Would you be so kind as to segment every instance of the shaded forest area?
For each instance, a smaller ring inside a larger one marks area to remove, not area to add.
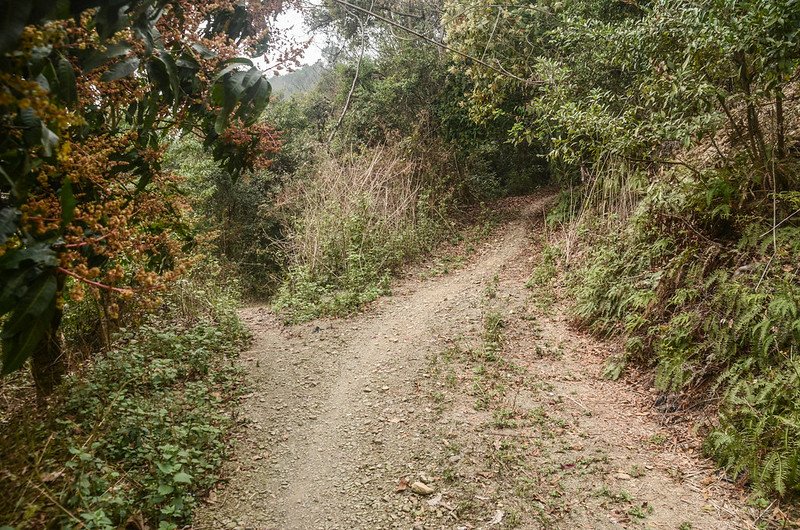
[[[0,523],[13,528],[179,528],[188,523],[200,498],[218,481],[245,375],[234,359],[250,339],[236,312],[243,303],[267,301],[286,323],[350,315],[390,290],[392,278],[406,265],[461,237],[458,229],[478,211],[490,214],[492,200],[554,184],[562,191],[546,223],[563,234],[530,284],[534,294],[562,286],[569,294],[577,327],[624,342],[624,354],[607,360],[607,377],[624,377],[629,366],[651,370],[664,408],[701,416],[705,448],[729,479],[749,489],[754,503],[792,505],[800,487],[800,136],[800,4],[795,0],[512,1],[448,0],[281,2],[138,0],[51,2],[4,0],[0,25],[0,299],[3,378],[0,382],[1,476]],[[281,11],[301,8],[309,26],[334,42],[313,88],[275,97],[264,67],[297,68],[304,43],[274,29]]]

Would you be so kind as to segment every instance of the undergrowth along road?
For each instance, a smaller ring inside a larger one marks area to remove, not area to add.
[[[702,457],[693,438],[665,426],[661,413],[653,409],[653,391],[635,381],[608,381],[602,378],[603,363],[617,345],[599,342],[570,328],[565,308],[557,302],[542,303],[525,285],[539,261],[543,214],[555,195],[544,191],[529,197],[508,199],[495,205],[510,215],[459,269],[444,275],[413,273],[393,287],[393,295],[379,299],[357,316],[286,326],[266,307],[249,307],[241,315],[255,335],[254,346],[240,359],[249,374],[250,390],[241,403],[244,424],[223,485],[211,493],[196,518],[195,528],[322,529],[379,528],[627,528],[722,529],[753,528],[761,514],[744,506],[743,496]]]

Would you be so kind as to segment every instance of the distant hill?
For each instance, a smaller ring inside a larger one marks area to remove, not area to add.
[[[273,94],[280,95],[285,97],[309,91],[315,87],[321,78],[324,69],[323,62],[319,61],[312,65],[305,65],[296,71],[275,77],[269,79],[273,89]]]

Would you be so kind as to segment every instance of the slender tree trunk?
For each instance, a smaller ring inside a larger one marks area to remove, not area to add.
[[[784,96],[782,88],[778,87],[776,90],[775,102],[776,124],[777,158],[782,159],[786,158],[785,135],[785,125],[783,103]]]
[[[351,100],[359,79],[361,65],[365,50],[366,42],[366,31],[361,23],[362,35],[362,43],[359,56],[356,65],[354,77],[342,111],[336,123],[328,136],[328,149],[330,149],[330,145],[337,131],[341,125],[351,103]]]
[[[766,171],[768,166],[766,146],[760,125],[757,111],[752,93],[752,81],[746,56],[742,51],[735,54],[736,61],[739,67],[739,82],[745,96],[747,130],[756,154],[757,158],[754,162]],[[764,184],[766,187],[766,178]]]
[[[51,321],[50,326],[44,337],[33,353],[31,359],[31,371],[36,387],[38,397],[42,399],[50,394],[62,379],[68,369],[59,334],[59,330],[64,310],[58,307]],[[61,285],[64,280],[60,280]]]
[[[109,297],[107,292],[104,291],[99,293],[99,295],[96,300],[99,307],[100,326],[102,345],[103,350],[107,351],[110,350],[111,344],[111,319],[108,308],[109,306]]]
[[[734,118],[727,104],[724,96],[719,96],[719,100],[722,108],[726,115],[734,131],[737,140],[743,143],[745,149],[752,160],[756,160],[755,148],[751,141],[750,137],[745,135],[738,123],[737,119]]]

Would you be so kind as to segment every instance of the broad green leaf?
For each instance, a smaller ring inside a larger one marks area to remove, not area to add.
[[[21,265],[27,265],[43,267],[53,267],[58,265],[58,258],[56,253],[48,242],[36,242],[20,248],[9,250],[0,258],[0,270],[4,270],[20,268]]]
[[[224,97],[224,85],[221,83],[215,83],[212,88],[211,93],[211,100],[212,104],[219,106],[223,105]]]
[[[262,77],[256,87],[256,91],[252,98],[252,109],[250,113],[251,114],[246,121],[251,123],[257,120],[268,106],[272,90],[272,86],[266,79]]]
[[[217,57],[217,53],[198,43],[191,43],[191,48],[201,55],[202,58],[207,59],[213,58]]]
[[[72,66],[69,61],[62,56],[59,56],[55,69],[57,74],[59,84],[58,91],[58,95],[66,105],[71,106],[77,104],[77,88],[75,74]]]
[[[8,374],[20,368],[46,335],[55,311],[57,284],[55,276],[48,273],[40,276],[37,280],[27,291],[18,306],[4,324],[0,337],[2,341],[3,359],[2,374]]]
[[[172,473],[176,469],[176,465],[175,465],[171,463],[157,462],[156,465],[159,470],[161,473],[168,474]]]
[[[34,2],[30,0],[5,0],[0,6],[0,53],[3,53],[11,49],[17,42],[23,30],[29,21],[28,19],[34,6]]]
[[[31,285],[25,295],[14,310],[14,315],[38,316],[46,313],[54,303],[57,289],[57,283],[56,276],[50,272],[46,272],[41,274]],[[9,320],[3,330],[4,334],[9,329],[13,330],[15,326],[9,326],[12,320]]]
[[[174,488],[172,485],[162,484],[158,486],[158,494],[164,496],[168,495],[174,492]]]
[[[42,140],[43,125],[35,111],[31,107],[20,109],[19,114],[19,121],[23,129],[23,137],[27,145],[31,147],[37,146]]]
[[[247,89],[253,86],[260,81],[262,77],[262,73],[259,69],[254,67],[247,71],[244,77],[242,82],[242,86]]]
[[[8,239],[17,229],[18,216],[20,212],[16,209],[11,207],[4,207],[0,212],[0,245],[4,244]]]
[[[15,182],[1,166],[0,169],[0,176],[4,179],[6,184],[12,189],[16,188],[16,184]]]
[[[165,67],[168,78],[173,100],[176,106],[180,100],[180,81],[177,70],[177,67],[173,58],[169,53],[163,52],[159,55],[158,59]]]
[[[137,70],[140,61],[138,57],[132,57],[115,64],[106,72],[102,75],[101,80],[108,82],[123,78],[132,75]]]
[[[45,336],[49,327],[53,311],[51,310],[36,317],[28,315],[18,315],[13,312],[3,327],[3,332],[0,336],[3,349],[3,369],[0,375],[5,375],[20,369]],[[6,329],[12,326],[19,331],[6,333]]]
[[[244,91],[242,84],[245,74],[244,72],[238,71],[229,74],[225,77],[219,80],[215,86],[211,97],[217,102],[220,98],[220,90],[221,92],[221,108],[215,123],[215,132],[220,135],[227,127],[229,117],[238,103]]]
[[[108,45],[105,51],[95,51],[84,60],[82,66],[83,71],[87,73],[101,66],[110,60],[114,58],[126,55],[131,49],[130,45],[124,42]]]
[[[190,70],[195,73],[200,67],[199,63],[195,59],[195,58],[186,53],[184,53],[175,61],[176,65],[181,68]]]
[[[3,279],[2,284],[2,290],[0,290],[0,315],[3,315],[13,310],[18,304],[20,299],[24,296],[29,284],[28,279],[30,275],[30,270],[6,270],[2,272]]]
[[[40,74],[36,76],[35,80],[37,84],[39,84],[42,89],[50,93],[51,89],[50,83],[47,77],[42,73],[40,73]]]
[[[42,132],[41,133],[41,142],[43,150],[43,154],[47,157],[53,156],[55,148],[58,145],[59,137],[52,131],[42,122],[41,125]]]
[[[253,63],[250,59],[244,58],[233,58],[222,63],[226,65],[223,69],[219,71],[215,77],[215,82],[219,80],[232,72],[237,71],[243,65],[254,67]]]
[[[110,5],[105,5],[100,7],[95,17],[95,22],[97,26],[98,33],[100,34],[101,38],[105,39],[116,33],[127,25],[130,19],[127,14],[121,12],[119,2],[114,2]]]
[[[177,472],[173,477],[173,482],[178,483],[187,484],[191,484],[192,480],[192,477],[188,474],[184,472]]]

